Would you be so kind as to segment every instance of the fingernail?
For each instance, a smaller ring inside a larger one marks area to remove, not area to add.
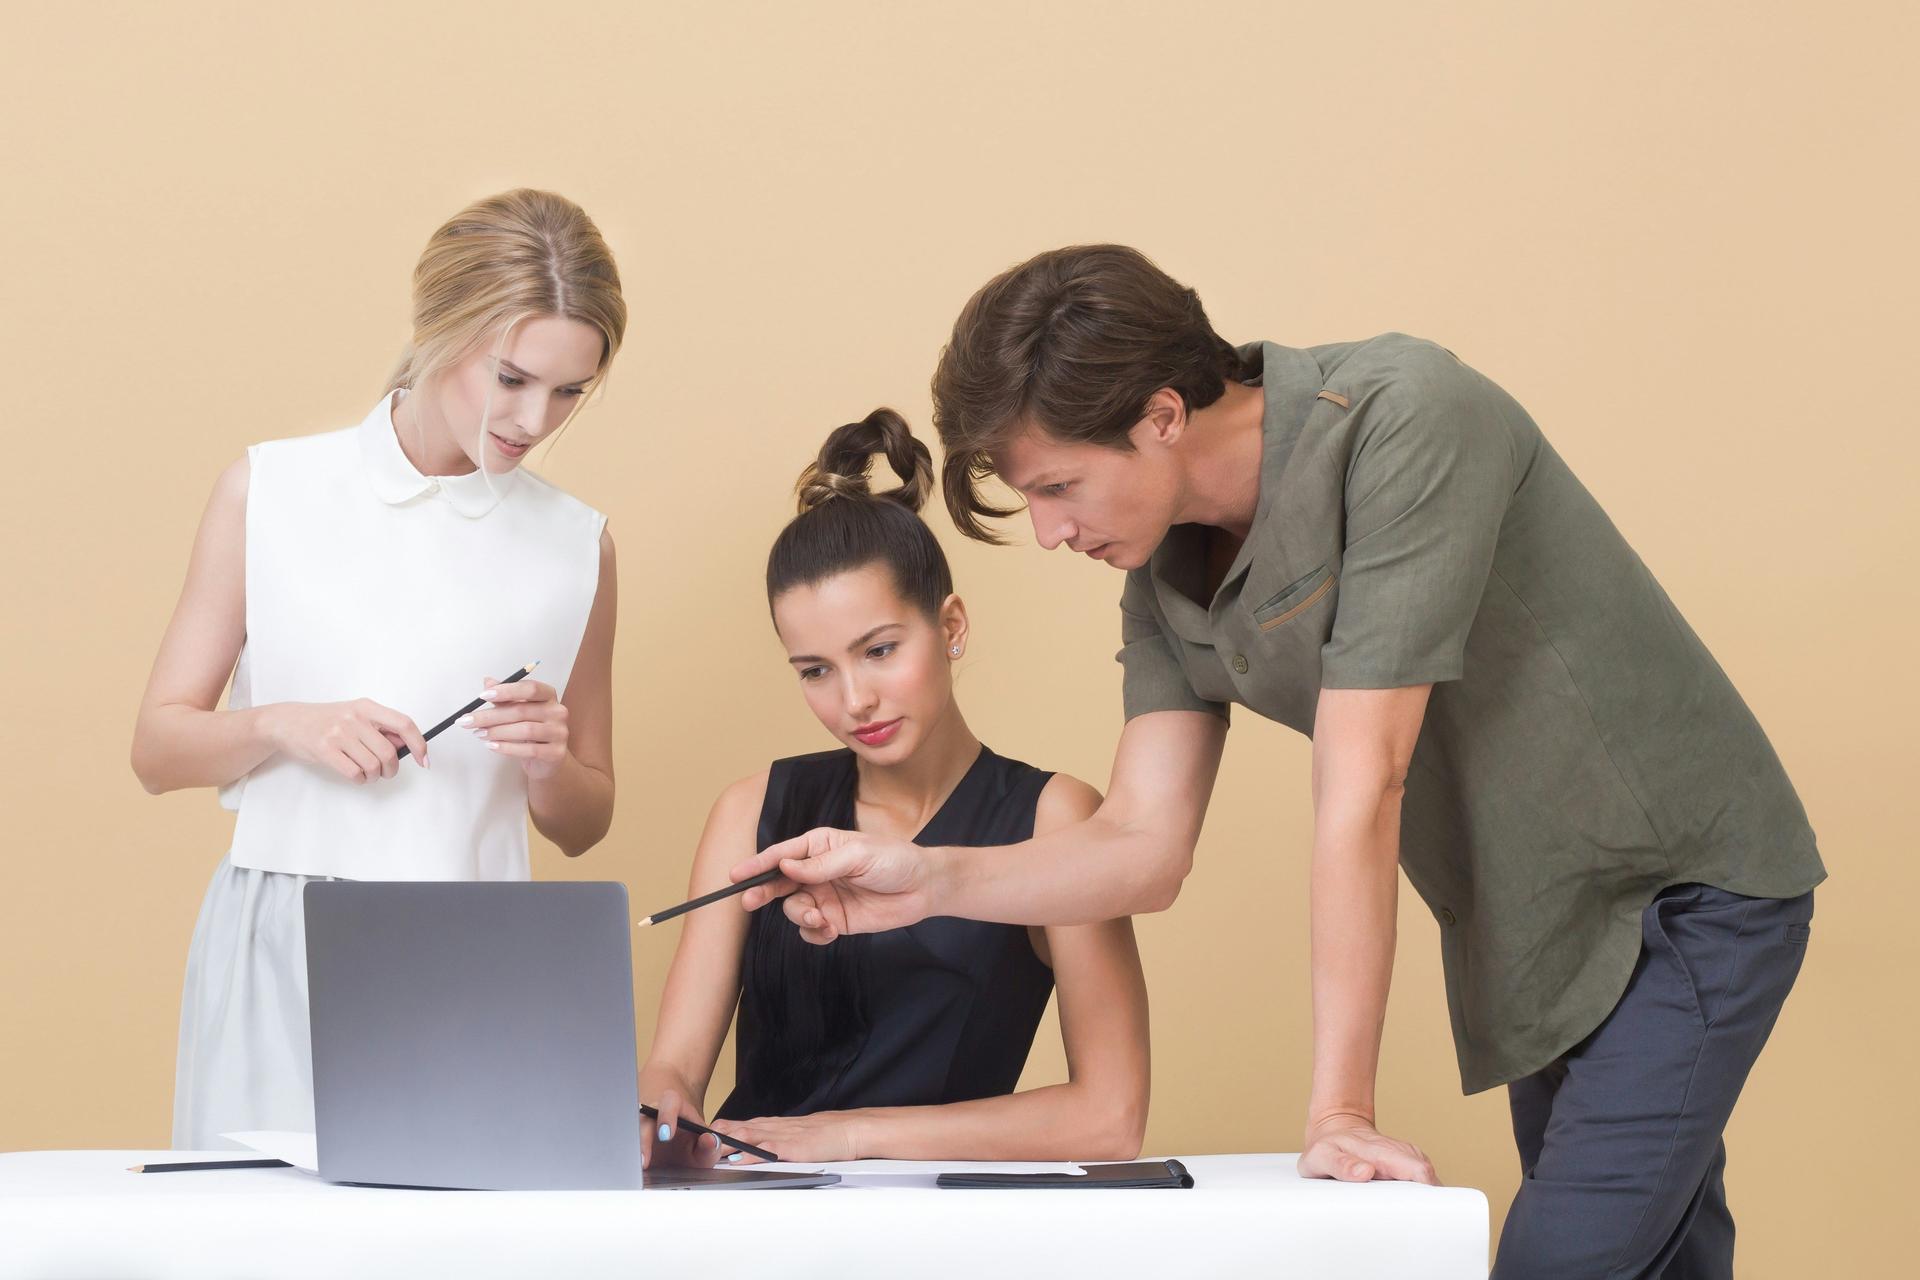
[[[658,1138],[663,1141],[671,1140],[671,1132],[670,1127],[666,1124],[661,1124],[658,1129]]]
[[[489,688],[481,692],[479,696],[484,700],[491,702],[494,698],[496,694],[496,689]]]
[[[488,730],[484,728],[476,728],[471,730],[474,736],[480,738],[484,739],[488,737]]]
[[[735,1152],[728,1155],[726,1158],[729,1163],[736,1163],[743,1158],[743,1153]]]
[[[489,749],[496,752],[500,750],[500,744],[497,742],[491,742],[491,741],[486,744]]]
[[[456,725],[464,727],[473,724],[473,714],[462,715],[456,722]]]

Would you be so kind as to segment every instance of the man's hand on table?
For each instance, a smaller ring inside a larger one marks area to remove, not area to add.
[[[1441,1185],[1432,1164],[1420,1149],[1409,1143],[1382,1135],[1369,1118],[1354,1113],[1332,1113],[1309,1123],[1297,1168],[1302,1176],[1355,1182],[1374,1180],[1400,1180]]]

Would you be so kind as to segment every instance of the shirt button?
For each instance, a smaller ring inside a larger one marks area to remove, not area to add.
[[[429,480],[427,487],[428,493],[438,493],[441,486],[437,480]]]
[[[1440,919],[1443,924],[1450,927],[1456,924],[1457,920],[1454,914],[1450,909],[1442,908],[1439,914]]]
[[[1245,675],[1249,669],[1249,664],[1247,658],[1243,655],[1235,655],[1232,661],[1233,670],[1238,674]]]

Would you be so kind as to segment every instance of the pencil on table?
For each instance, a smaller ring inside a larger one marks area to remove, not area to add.
[[[155,1173],[218,1169],[263,1168],[270,1167],[292,1167],[287,1161],[268,1158],[162,1163],[145,1163],[129,1167],[129,1172],[142,1173]]]

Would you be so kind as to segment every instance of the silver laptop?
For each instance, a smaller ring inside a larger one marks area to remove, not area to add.
[[[304,889],[319,1174],[328,1181],[396,1186],[484,1189],[669,1189],[830,1185],[837,1176],[749,1170],[663,1170],[642,1179],[630,939],[632,932],[625,887],[617,883],[444,883],[315,881]]]

